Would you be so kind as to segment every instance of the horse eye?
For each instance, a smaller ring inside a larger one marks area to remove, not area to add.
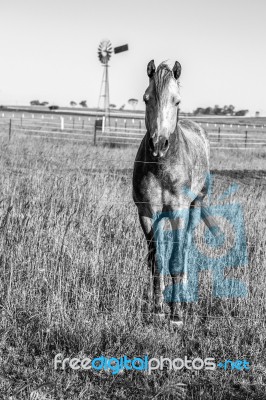
[[[175,106],[178,106],[180,102],[180,99],[176,99],[178,98],[175,96],[173,96],[172,101]]]

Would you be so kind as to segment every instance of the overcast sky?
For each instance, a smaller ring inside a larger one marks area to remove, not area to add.
[[[86,99],[89,106],[97,106],[103,69],[97,57],[97,50],[100,40],[108,38],[114,47],[128,42],[129,52],[112,55],[109,68],[110,82],[110,101],[119,107],[132,97],[139,99],[139,108],[143,107],[142,97],[148,82],[146,67],[149,60],[154,59],[157,66],[163,60],[178,61],[182,64],[181,85],[182,111],[191,111],[199,106],[227,105],[232,104],[238,109],[248,109],[253,113],[258,109],[266,115],[266,45],[266,0],[101,0],[0,0],[0,23],[1,51],[0,74],[0,104],[28,104],[30,100],[37,99],[60,105],[68,105],[71,100],[78,102]]]

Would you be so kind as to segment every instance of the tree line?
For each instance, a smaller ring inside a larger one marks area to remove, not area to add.
[[[30,100],[30,105],[33,106],[46,106],[50,103],[46,101],[44,101],[42,102],[38,100],[32,100],[31,102]],[[80,106],[85,107],[89,107],[87,106],[87,102],[86,100],[82,100],[79,104]],[[71,101],[70,104],[70,106],[74,107],[78,105],[75,101]]]
[[[213,107],[205,107],[207,108],[199,107],[193,111],[192,115],[198,116],[199,115],[205,115],[238,116],[244,116],[250,111],[246,109],[236,110],[233,105],[226,106],[221,107],[216,105]],[[86,108],[88,107],[86,100],[83,100],[79,103],[74,101],[70,101],[70,106],[73,107],[80,106]],[[33,100],[29,103],[33,106],[46,106],[50,103],[46,101],[41,102],[38,100]],[[134,98],[130,98],[127,103],[135,110],[138,104],[138,100]],[[114,104],[110,104],[109,108],[114,109],[118,107]],[[124,103],[118,110],[122,110],[126,107]],[[59,107],[57,106],[50,106],[53,107]]]
[[[49,102],[45,101],[34,100],[30,101],[30,103],[31,106],[48,106],[49,104]],[[82,107],[88,108],[87,102],[86,100],[82,100],[80,103],[76,103],[78,102],[72,100],[71,102],[70,100],[70,105],[71,107],[75,107],[79,105]],[[128,104],[135,110],[138,104],[138,100],[133,98],[131,98],[128,100]],[[112,109],[114,109],[118,107],[116,105],[111,103],[109,106]],[[125,108],[125,104],[123,104],[119,109],[119,110],[123,110]],[[49,108],[53,107],[59,107],[52,105],[54,106],[50,106]]]
[[[221,107],[217,105],[213,106],[215,107],[208,107],[204,108],[200,107],[193,111],[193,115],[220,115],[239,116],[244,116],[250,111],[245,109],[241,110],[235,110],[235,107],[232,105],[226,106],[228,105]]]

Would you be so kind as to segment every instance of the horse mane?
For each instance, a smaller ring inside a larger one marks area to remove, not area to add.
[[[155,92],[157,100],[159,100],[162,94],[165,87],[173,76],[173,74],[172,70],[165,60],[164,62],[160,63],[154,75],[155,88]],[[177,82],[178,84],[179,86],[179,82]]]

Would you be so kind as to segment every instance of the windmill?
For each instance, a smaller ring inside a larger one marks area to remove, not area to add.
[[[103,96],[104,100],[104,104],[105,116],[106,123],[108,122],[109,118],[109,88],[108,67],[109,67],[108,63],[110,59],[112,52],[112,46],[110,41],[108,40],[103,40],[100,44],[98,48],[98,57],[104,68],[103,73],[99,98],[98,107],[99,109],[101,99]]]
[[[104,40],[100,42],[98,49],[98,57],[104,68],[103,73],[100,92],[98,104],[98,109],[100,106],[101,98],[105,98],[104,99],[105,121],[107,126],[109,125],[109,83],[108,69],[109,65],[108,63],[111,57],[112,51],[112,46],[110,40]],[[128,50],[128,45],[125,45],[114,48],[114,54],[119,53]]]

